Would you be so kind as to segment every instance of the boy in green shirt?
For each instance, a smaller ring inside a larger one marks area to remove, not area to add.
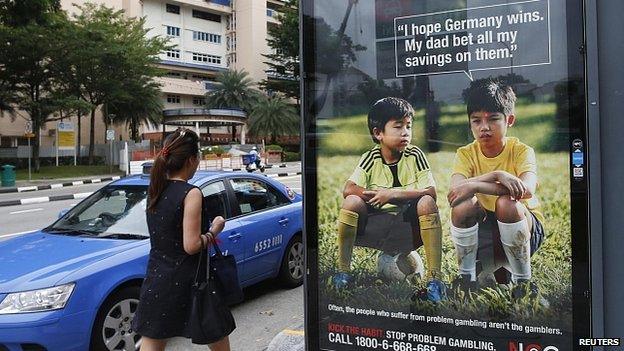
[[[375,146],[363,154],[353,173],[345,185],[343,192],[344,201],[338,219],[339,272],[333,278],[334,287],[341,289],[347,286],[351,280],[350,267],[354,245],[373,248],[389,254],[402,253],[407,254],[416,248],[424,245],[426,255],[429,281],[425,291],[418,292],[416,297],[425,297],[432,302],[438,302],[445,298],[445,286],[441,281],[441,242],[442,232],[436,200],[435,183],[427,160],[423,152],[417,147],[409,144],[412,137],[411,130],[414,111],[409,102],[398,98],[388,97],[377,101],[372,107],[368,115],[368,128]]]

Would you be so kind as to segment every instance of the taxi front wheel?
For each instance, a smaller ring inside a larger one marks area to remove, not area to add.
[[[91,350],[96,351],[135,350],[139,350],[141,342],[141,338],[132,328],[131,324],[137,308],[139,301],[140,288],[134,286],[125,288],[114,293],[105,301],[98,312],[93,328],[91,338]]]

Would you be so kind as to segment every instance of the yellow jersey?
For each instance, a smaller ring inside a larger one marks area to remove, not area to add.
[[[490,158],[483,155],[479,144],[476,140],[465,146],[458,148],[455,157],[453,170],[453,174],[460,174],[468,178],[475,177],[495,171],[505,171],[517,177],[526,172],[534,172],[537,176],[537,164],[534,150],[529,146],[519,141],[519,139],[512,137],[508,137],[503,150],[499,155]],[[544,217],[540,210],[540,202],[534,193],[531,198],[520,200],[543,224]],[[476,194],[478,200],[482,207],[489,211],[494,212],[495,208],[495,203],[498,196],[494,195]]]

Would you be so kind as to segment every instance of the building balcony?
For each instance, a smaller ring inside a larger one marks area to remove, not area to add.
[[[159,77],[154,80],[161,84],[161,90],[163,93],[172,94],[186,95],[197,96],[203,96],[207,91],[206,86],[203,81],[197,81],[178,78],[168,77]]]
[[[246,123],[248,118],[247,114],[242,110],[234,108],[221,108],[217,109],[199,108],[179,108],[177,109],[167,109],[163,110],[163,120],[164,124],[171,125],[187,126],[196,124],[214,126],[237,125],[241,125]]]
[[[191,5],[192,6],[205,9],[215,13],[224,14],[232,14],[231,0],[177,0],[176,3]]]

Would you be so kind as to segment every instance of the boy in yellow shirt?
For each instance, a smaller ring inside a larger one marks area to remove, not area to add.
[[[459,265],[459,275],[454,285],[465,291],[477,289],[477,260],[486,276],[491,274],[503,267],[511,274],[511,280],[515,285],[511,294],[517,299],[529,293],[531,297],[537,296],[537,286],[530,281],[532,276],[530,257],[540,246],[544,238],[543,217],[536,194],[538,183],[536,157],[533,149],[516,138],[506,136],[508,129],[516,123],[515,108],[516,97],[511,87],[495,79],[488,78],[473,82],[467,92],[467,110],[470,128],[475,140],[471,143],[458,149],[456,153],[448,198],[451,208],[451,237],[456,249]],[[506,282],[507,277],[503,278],[497,275],[498,282]]]

